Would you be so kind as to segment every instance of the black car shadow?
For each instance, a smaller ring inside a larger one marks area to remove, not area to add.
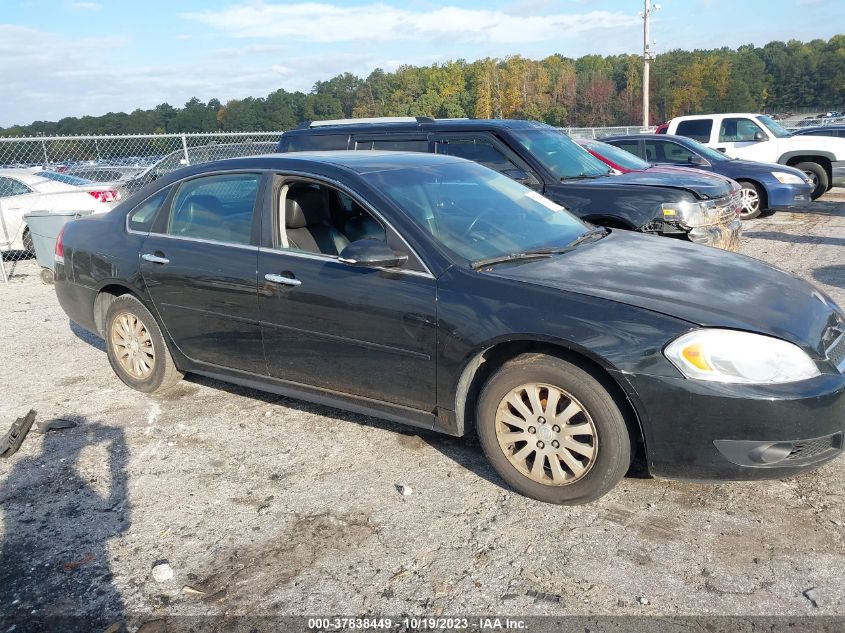
[[[0,488],[0,506],[3,512],[3,539],[0,545],[0,592],[4,604],[0,610],[1,630],[40,631],[102,630],[115,622],[120,627],[125,620],[124,602],[114,581],[110,565],[109,540],[126,532],[130,524],[127,478],[127,449],[123,429],[90,422],[83,416],[70,416],[79,424],[74,428],[46,432],[39,454],[25,455],[26,443],[20,453],[1,463],[8,472]],[[99,478],[99,485],[91,485],[95,480],[80,474],[77,462],[82,451],[89,446],[101,446],[106,448],[109,476]]]
[[[746,231],[743,236],[750,238],[760,239],[790,243],[803,244],[812,244],[841,246],[845,245],[845,238],[820,236],[800,235],[796,235],[774,231]]]
[[[817,268],[812,271],[812,275],[815,280],[827,285],[845,289],[845,265],[832,265]]]
[[[106,352],[105,341],[100,337],[86,330],[76,323],[70,320],[69,321],[69,325],[70,329],[75,336],[84,342],[104,353]]]

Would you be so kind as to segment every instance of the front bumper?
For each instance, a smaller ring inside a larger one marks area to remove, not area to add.
[[[845,161],[836,161],[832,163],[831,186],[845,186]]]
[[[826,374],[801,382],[769,386],[723,384],[657,376],[618,374],[627,385],[641,420],[649,469],[654,476],[685,479],[752,479],[781,478],[822,464],[842,453],[845,428],[845,374]]]
[[[813,186],[808,184],[796,185],[785,184],[775,181],[775,184],[766,183],[767,203],[768,209],[787,209],[802,205],[811,202],[811,194],[814,188]]]
[[[742,225],[741,220],[737,218],[727,224],[719,224],[692,228],[688,234],[689,239],[693,242],[718,248],[730,251],[737,251],[740,245]]]

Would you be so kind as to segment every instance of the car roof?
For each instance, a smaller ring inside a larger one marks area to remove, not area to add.
[[[597,139],[602,142],[606,142],[612,140],[636,140],[640,139],[655,140],[689,140],[689,138],[683,135],[663,134],[631,134],[629,135],[611,135]]]
[[[790,131],[799,132],[811,131],[826,130],[841,130],[845,129],[845,124],[831,124],[833,125],[810,126],[798,128]]]
[[[706,114],[688,115],[673,117],[672,121],[679,120],[704,118],[721,117],[744,117],[753,118],[759,116],[770,116],[759,113],[738,112],[734,113],[714,113]]]
[[[557,129],[542,122],[519,119],[429,119],[421,118],[415,121],[398,121],[388,119],[382,122],[370,120],[359,124],[352,119],[336,124],[324,125],[316,122],[312,128],[308,122],[301,127],[284,133],[284,135],[315,135],[344,133],[349,134],[367,132],[380,133],[391,132],[404,133],[437,130],[476,130],[542,128]]]
[[[446,164],[474,163],[465,159],[441,154],[432,154],[419,152],[338,150],[332,151],[298,152],[267,154],[245,157],[237,157],[207,162],[184,168],[199,173],[218,170],[224,167],[232,169],[252,168],[283,169],[290,165],[301,167],[301,163],[308,163],[338,167],[360,174],[397,169],[430,167]],[[175,170],[172,174],[183,173],[183,170]]]

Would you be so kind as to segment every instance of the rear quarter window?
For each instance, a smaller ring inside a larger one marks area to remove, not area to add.
[[[370,139],[366,140],[356,140],[355,145],[356,150],[404,151],[415,152],[428,152],[429,143],[426,139],[395,139],[391,140],[385,139]]]
[[[157,213],[166,199],[169,192],[170,188],[168,187],[144,201],[128,214],[127,225],[130,230],[147,233],[151,230]]]
[[[680,122],[675,133],[705,143],[709,142],[713,124],[711,119],[694,119]]]
[[[299,134],[297,135],[283,135],[281,139],[279,148],[281,152],[321,151],[347,150],[349,138],[348,135],[316,134]]]

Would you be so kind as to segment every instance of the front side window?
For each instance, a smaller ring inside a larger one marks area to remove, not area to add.
[[[238,244],[250,244],[253,214],[261,176],[257,174],[226,174],[201,177],[190,180],[182,184],[173,199],[167,233],[174,236]]]
[[[1,198],[25,195],[33,192],[28,186],[14,178],[4,177],[0,177],[0,198]]]
[[[448,163],[428,166],[423,169],[409,168],[386,170],[364,174],[363,178],[389,198],[423,231],[458,257],[469,262],[542,248],[564,248],[589,229],[586,225],[559,205],[502,174],[494,172],[472,163]]]
[[[709,142],[712,129],[712,119],[693,119],[679,122],[676,133],[679,135],[687,137],[704,143]]]
[[[500,172],[506,172],[510,170],[521,170],[518,166],[505,155],[490,139],[483,137],[470,136],[462,138],[457,137],[439,140],[437,144],[437,153],[463,158],[480,164]]]
[[[165,188],[142,203],[129,214],[127,223],[130,230],[141,232],[150,232],[156,215],[161,206],[165,201],[169,192],[170,188]]]
[[[719,142],[743,142],[754,141],[757,134],[761,132],[760,128],[752,121],[746,118],[727,118],[722,121],[720,131]]]

